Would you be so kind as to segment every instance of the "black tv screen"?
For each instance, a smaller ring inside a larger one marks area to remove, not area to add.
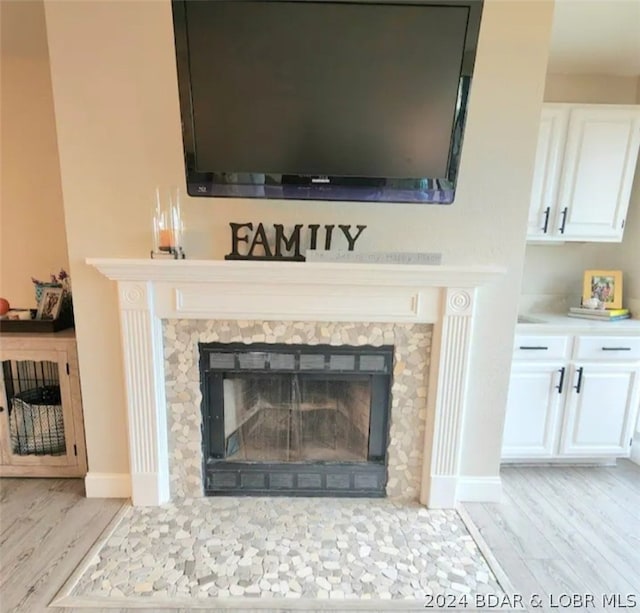
[[[424,3],[251,0],[181,0],[173,3],[188,191],[192,195],[448,202],[453,198],[481,6],[479,2]]]

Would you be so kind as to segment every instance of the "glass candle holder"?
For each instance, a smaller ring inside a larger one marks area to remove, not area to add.
[[[185,255],[182,244],[183,228],[181,209],[181,193],[178,187],[173,186],[169,188],[157,187],[155,191],[154,208],[152,220],[153,242],[151,253],[152,258],[184,259]]]

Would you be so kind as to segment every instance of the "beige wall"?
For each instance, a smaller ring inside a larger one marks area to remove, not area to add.
[[[73,279],[90,470],[95,473],[122,473],[127,471],[124,396],[115,286],[83,263],[87,256],[148,257],[150,202],[155,184],[183,184],[182,151],[170,2],[47,2],[46,10],[71,266]],[[357,245],[362,250],[442,251],[446,264],[495,264],[507,267],[506,277],[480,294],[470,385],[471,403],[465,422],[463,472],[469,475],[497,475],[508,377],[525,242],[525,228],[553,8],[552,2],[486,0],[457,197],[453,206],[442,206],[209,199],[195,199],[186,203],[187,251],[191,258],[221,258],[230,248],[228,225],[231,221],[364,223],[369,226]]]
[[[68,261],[55,121],[43,1],[1,0],[0,5],[0,242],[0,296],[6,297],[14,307],[35,307],[35,299],[31,276],[47,279],[50,273],[57,273],[61,267],[68,269]]]
[[[548,74],[545,86],[545,102],[568,102],[602,104],[633,104],[636,100],[638,81],[636,77],[631,77],[607,75],[568,75]]]
[[[585,269],[619,269],[623,271],[623,298],[626,305],[640,315],[640,173],[637,169],[631,196],[629,209],[622,243],[571,243],[552,245],[527,245],[522,288],[521,311],[530,311],[551,309],[563,312],[570,306],[578,306],[582,290],[582,276]],[[633,77],[612,77],[597,75],[586,76],[548,75],[544,99],[549,102],[575,102],[633,104],[640,101],[638,97],[640,79]]]

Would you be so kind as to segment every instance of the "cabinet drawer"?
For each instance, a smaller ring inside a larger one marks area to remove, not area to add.
[[[640,337],[621,337],[599,336],[580,336],[576,338],[575,359],[596,359],[601,361],[620,360],[635,361],[640,360]]]
[[[516,335],[514,345],[513,359],[520,359],[533,360],[564,359],[567,357],[569,342],[569,337],[565,336]]]

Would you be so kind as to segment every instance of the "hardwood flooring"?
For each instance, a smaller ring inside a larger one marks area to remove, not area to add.
[[[614,610],[613,606],[602,606],[602,595],[621,594],[623,604],[628,594],[634,595],[640,610],[640,466],[622,460],[616,467],[511,467],[503,468],[504,500],[501,504],[468,503],[464,506],[510,580],[516,593],[522,594],[526,604],[533,593],[539,595],[543,606],[534,610],[559,612],[563,609],[551,607],[551,597],[557,605],[562,594],[594,594],[596,606],[576,606],[569,610]],[[82,613],[132,613],[138,609],[53,609],[47,605],[121,506],[123,501],[83,498],[83,481],[72,479],[0,479],[0,613]],[[161,613],[189,613],[185,610],[163,609]]]
[[[509,467],[502,470],[504,498],[501,504],[467,503],[463,505],[518,593],[529,603],[532,594],[539,595],[543,606],[535,610],[558,611],[552,604],[560,604],[562,594],[594,595],[594,607],[586,600],[573,610],[615,610],[612,605],[603,600],[603,596],[621,595],[621,603],[627,603],[627,595],[631,595],[640,610],[640,466],[621,460],[616,467]]]
[[[37,613],[62,609],[48,609],[47,605],[122,505],[123,501],[108,499],[88,499],[84,497],[84,484],[82,479],[29,479],[5,478],[0,480],[0,612],[5,613]]]

